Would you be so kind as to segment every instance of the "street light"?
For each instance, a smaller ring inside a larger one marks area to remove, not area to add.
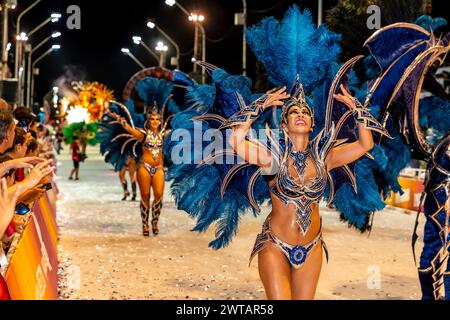
[[[154,22],[154,19],[149,19],[149,20],[147,23],[147,27],[151,29],[155,29],[159,32],[175,47],[176,51],[176,62],[175,64],[177,69],[180,69],[180,50],[178,44],[164,31]]]
[[[59,20],[62,16],[61,14],[57,13],[52,13],[51,16],[51,22],[54,23],[59,21]]]
[[[168,51],[168,47],[161,41],[159,41],[158,43],[157,41],[157,46],[155,48],[156,51],[160,53],[159,66],[161,67],[165,67],[165,60],[166,52]]]
[[[25,32],[21,32],[19,36],[18,34],[16,37],[16,40],[21,41],[28,41],[28,37],[26,33]]]
[[[143,69],[147,68],[132,54],[128,48],[123,48],[122,47],[121,52],[128,56]]]
[[[138,45],[142,45],[151,55],[154,58],[159,62],[160,61],[160,57],[148,46],[143,42],[141,37],[139,36],[133,36],[132,38],[134,43]]]
[[[165,3],[169,6],[176,6],[186,15],[187,15],[190,21],[194,22],[195,26],[196,26],[195,30],[194,43],[194,56],[197,60],[198,33],[198,29],[200,29],[202,33],[202,60],[206,62],[206,35],[205,30],[201,23],[205,19],[203,15],[194,14],[190,13],[180,4],[174,0],[166,0]],[[206,72],[204,68],[202,68],[202,83],[205,83],[206,77]],[[193,69],[194,73],[197,69],[197,64],[194,64]]]
[[[31,89],[31,103],[30,107],[33,105],[34,101],[34,96],[35,72],[35,68],[37,64],[54,51],[56,51],[60,49],[62,47],[58,44],[55,44],[49,49],[35,60],[32,64],[32,70]]]
[[[61,32],[55,30],[52,34],[40,42],[36,47],[32,48],[28,55],[28,59],[27,82],[27,88],[26,105],[31,107],[29,103],[31,102],[31,78],[32,68],[31,70],[32,55],[45,44],[52,39],[55,39],[61,36]]]
[[[193,13],[192,12],[189,16],[189,21],[193,21],[195,22],[200,21],[198,22],[203,22],[205,18],[204,16],[200,14],[200,15]]]
[[[168,47],[161,41],[159,41],[158,43],[157,41],[157,46],[154,48],[158,51],[164,51],[164,52],[168,51]]]

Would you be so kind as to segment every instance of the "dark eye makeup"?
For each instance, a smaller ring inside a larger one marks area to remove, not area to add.
[[[309,116],[311,116],[311,115],[310,111],[306,108],[305,107],[301,108],[301,109],[297,107],[293,107],[293,109],[292,107],[288,114],[290,115],[293,114],[298,114],[300,113],[305,114]]]

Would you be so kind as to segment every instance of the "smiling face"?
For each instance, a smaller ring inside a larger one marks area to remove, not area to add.
[[[149,128],[152,130],[157,130],[159,127],[161,123],[161,118],[159,114],[151,113],[148,121],[149,125]]]
[[[288,133],[295,134],[308,134],[311,132],[313,120],[310,110],[304,106],[300,106],[294,105],[289,108],[286,115],[286,119],[283,119],[286,128]]]

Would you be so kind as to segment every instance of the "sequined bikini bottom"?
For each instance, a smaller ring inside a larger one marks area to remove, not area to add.
[[[316,238],[309,243],[305,245],[299,245],[293,246],[286,243],[282,241],[271,232],[270,227],[270,219],[267,219],[263,225],[262,232],[257,236],[255,244],[250,257],[250,264],[254,257],[266,247],[267,243],[273,243],[277,245],[286,257],[293,268],[298,269],[301,267],[306,260],[310,252],[317,244],[321,243],[323,248],[325,252],[327,261],[328,261],[328,251],[324,242],[322,238],[322,232],[320,231]]]
[[[159,168],[163,168],[163,165],[153,166],[149,165],[149,164],[144,162],[140,162],[140,165],[144,166],[152,177],[153,177],[156,172]]]

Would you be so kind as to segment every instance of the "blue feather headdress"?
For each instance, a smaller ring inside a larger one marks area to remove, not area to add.
[[[287,119],[287,114],[290,108],[294,106],[305,107],[309,110],[311,116],[312,124],[312,129],[314,126],[314,109],[307,103],[304,91],[303,86],[300,82],[299,75],[297,75],[295,82],[292,87],[289,94],[290,98],[284,101],[284,104],[282,108],[281,119],[282,122]]]
[[[160,114],[162,120],[166,112],[170,114],[178,112],[179,108],[172,99],[173,84],[163,79],[157,79],[152,77],[148,77],[137,81],[135,88],[137,93],[139,97],[144,103],[147,108],[147,113],[156,113]]]

